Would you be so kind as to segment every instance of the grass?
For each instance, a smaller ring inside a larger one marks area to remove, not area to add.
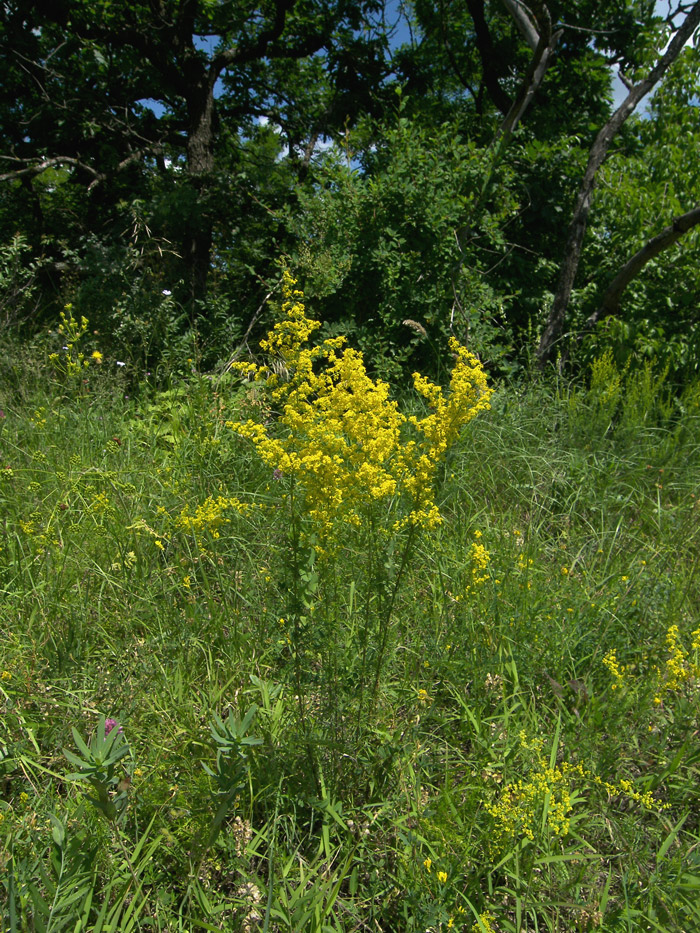
[[[388,615],[385,611],[398,557],[378,551],[360,530],[326,563],[292,551],[282,488],[258,462],[250,445],[225,426],[226,419],[267,417],[259,397],[247,387],[193,375],[170,389],[129,398],[126,384],[97,365],[74,391],[34,360],[26,367],[15,353],[0,392],[0,498],[2,502],[0,637],[0,889],[7,930],[526,931],[687,931],[700,927],[699,722],[700,391],[691,389],[674,402],[651,370],[624,378],[600,366],[586,389],[545,382],[497,389],[490,411],[471,422],[445,464],[439,502],[445,523],[418,542]],[[229,504],[233,497],[265,507],[242,513]],[[106,745],[102,748],[105,716],[119,721]]]

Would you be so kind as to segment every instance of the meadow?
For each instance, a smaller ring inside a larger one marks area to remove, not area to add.
[[[284,371],[256,364],[211,376],[192,365],[163,389],[104,358],[90,329],[66,316],[62,338],[2,348],[0,396],[0,574],[0,897],[6,930],[67,931],[468,931],[472,933],[686,931],[700,929],[700,575],[700,384],[675,392],[654,364],[621,373],[609,355],[596,360],[581,385],[537,376],[485,388],[474,365],[453,346],[455,374],[444,394],[425,380],[397,404],[337,339],[304,351],[303,305],[289,293],[289,328],[271,333],[266,350],[284,361]]]

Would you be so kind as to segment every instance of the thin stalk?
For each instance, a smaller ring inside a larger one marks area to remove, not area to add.
[[[389,633],[389,627],[395,604],[407,564],[414,544],[416,532],[416,525],[412,524],[410,528],[397,574],[395,578],[387,608],[382,619],[383,624],[380,648],[377,660],[372,696],[371,714],[375,711],[376,700],[384,657],[388,643]]]
[[[365,680],[367,657],[367,647],[369,639],[369,632],[371,621],[371,599],[375,572],[374,565],[374,549],[373,545],[375,541],[374,526],[374,517],[371,510],[368,515],[368,521],[369,531],[367,537],[367,546],[365,550],[367,557],[367,570],[366,579],[367,583],[366,596],[364,602],[364,623],[362,633],[362,648],[360,678],[360,694],[356,727],[356,735],[359,736],[363,719],[365,691]]]
[[[304,736],[304,743],[310,768],[318,789],[319,782],[315,758],[310,739],[310,730],[306,714],[302,688],[300,647],[302,640],[302,635],[300,619],[302,603],[299,585],[301,569],[300,560],[300,541],[301,537],[299,516],[296,508],[295,489],[295,480],[293,476],[291,480],[290,503],[291,540],[292,558],[291,562],[292,578],[292,612],[294,628],[293,636],[294,644],[294,682],[300,721]]]

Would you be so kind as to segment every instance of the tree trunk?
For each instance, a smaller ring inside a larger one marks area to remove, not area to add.
[[[186,267],[188,298],[193,310],[195,302],[206,298],[208,276],[210,267],[213,238],[213,218],[210,204],[212,179],[215,166],[214,148],[215,124],[213,85],[211,81],[203,81],[188,100],[188,108],[190,112],[190,128],[187,141],[187,166],[190,183],[197,193],[196,207],[183,234],[183,257]]]
[[[599,132],[590,151],[587,166],[576,201],[568,232],[564,257],[552,306],[537,352],[539,365],[543,366],[552,359],[554,352],[564,333],[567,311],[580,258],[597,173],[607,154],[611,142],[623,124],[646,94],[654,87],[675,60],[686,42],[700,23],[700,0],[691,9],[681,27],[677,30],[667,48],[647,77],[633,87],[623,102]]]
[[[700,223],[700,206],[674,219],[674,221],[659,234],[644,245],[623,267],[608,287],[598,309],[587,320],[584,326],[585,331],[591,330],[599,320],[607,316],[617,314],[622,294],[628,285],[647,263],[676,242],[681,236]]]

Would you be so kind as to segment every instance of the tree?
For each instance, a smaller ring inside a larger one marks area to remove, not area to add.
[[[550,313],[541,338],[537,353],[539,361],[543,364],[550,360],[564,330],[569,302],[580,259],[597,174],[607,155],[611,142],[642,99],[651,91],[666,73],[700,23],[700,2],[696,2],[689,10],[682,24],[675,32],[665,51],[660,56],[648,74],[636,83],[629,85],[629,92],[626,98],[600,130],[589,153],[588,162],[577,197],[569,227],[564,256]]]
[[[245,1],[218,3],[207,0],[145,0],[130,3],[44,2],[30,6],[18,0],[7,0],[0,13],[5,77],[17,91],[17,107],[7,109],[2,126],[7,169],[2,180],[22,182],[58,165],[88,194],[87,204],[100,201],[99,188],[113,205],[119,201],[117,176],[128,173],[131,193],[149,191],[154,177],[174,175],[180,206],[179,250],[190,304],[205,297],[216,225],[240,211],[241,204],[230,204],[230,183],[240,151],[263,117],[280,128],[300,172],[307,164],[316,141],[368,106],[372,90],[385,75],[383,59],[385,41],[375,19],[382,11],[381,0],[272,0],[259,4]]]
[[[589,317],[586,322],[586,329],[591,329],[598,321],[607,316],[617,314],[622,294],[630,283],[650,261],[674,244],[686,233],[700,223],[700,207],[696,207],[673,220],[671,224],[650,240],[628,260],[606,289],[599,307]]]

